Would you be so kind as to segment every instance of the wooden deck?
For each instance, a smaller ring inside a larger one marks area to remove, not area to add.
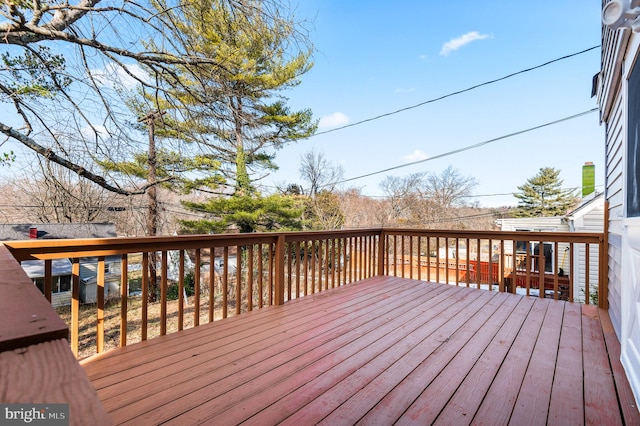
[[[640,418],[618,360],[620,348],[606,313],[596,307],[400,278],[378,277],[188,330],[104,353],[81,362],[108,413],[115,424],[254,424],[384,424],[570,424],[640,424]]]

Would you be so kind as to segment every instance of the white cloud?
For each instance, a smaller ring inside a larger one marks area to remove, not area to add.
[[[451,52],[459,49],[465,45],[477,40],[481,40],[491,38],[491,36],[486,34],[481,34],[477,31],[473,31],[462,35],[447,42],[443,44],[443,45],[439,55],[446,56]]]
[[[91,74],[96,81],[101,85],[105,87],[113,88],[117,86],[131,89],[140,83],[136,78],[144,81],[148,80],[148,76],[142,68],[136,64],[126,65],[127,71],[115,64],[111,63],[102,69],[92,69]]]
[[[90,126],[88,125],[81,128],[80,132],[85,139],[95,141],[96,139],[101,142],[106,141],[110,136],[110,135],[105,126],[101,125],[96,125]]]
[[[323,116],[319,121],[318,128],[333,128],[343,126],[349,123],[350,120],[348,116],[341,112],[336,112],[330,115]]]
[[[414,152],[410,154],[405,156],[402,158],[405,162],[410,163],[427,159],[429,158],[425,153],[419,150],[415,150]]]

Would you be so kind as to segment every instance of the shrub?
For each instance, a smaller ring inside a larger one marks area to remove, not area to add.
[[[184,282],[184,286],[187,297],[194,295],[194,276],[193,272],[189,272],[185,275]],[[168,286],[167,293],[167,300],[177,300],[179,297],[179,288],[178,283],[173,283]]]

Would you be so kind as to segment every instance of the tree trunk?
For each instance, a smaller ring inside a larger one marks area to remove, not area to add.
[[[148,178],[149,188],[147,192],[148,196],[147,223],[147,236],[153,236],[157,235],[158,221],[158,206],[156,182],[156,167],[157,165],[155,139],[155,120],[159,115],[156,111],[147,115],[148,132],[149,136],[148,159]],[[149,266],[149,280],[150,286],[148,294],[148,302],[154,302],[157,300],[158,287],[157,276],[157,261],[158,259],[157,252],[151,252]]]

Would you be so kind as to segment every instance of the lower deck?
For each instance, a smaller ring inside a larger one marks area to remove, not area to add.
[[[447,285],[402,278],[379,276],[313,295],[111,351],[81,362],[114,424],[279,424],[446,424],[640,424],[640,417],[618,359],[620,348],[606,311],[587,305]]]

